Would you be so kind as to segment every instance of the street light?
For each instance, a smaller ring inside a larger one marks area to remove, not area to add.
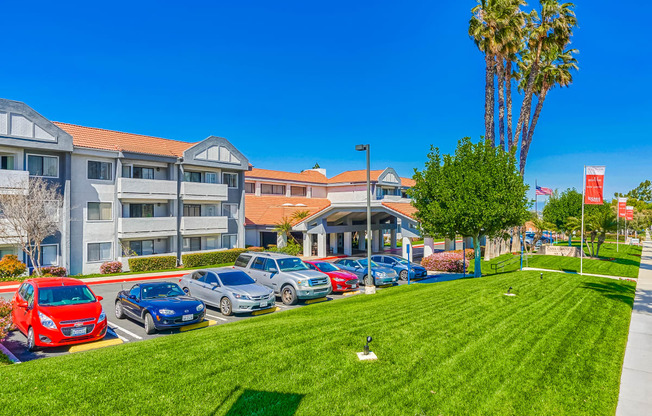
[[[371,212],[370,201],[371,197],[370,184],[370,144],[361,144],[355,146],[355,151],[366,151],[366,173],[367,195],[367,235],[368,239],[367,244],[367,273],[370,278],[371,283],[371,287],[367,286],[365,281],[365,293],[372,294],[370,293],[375,293],[375,282],[371,267]]]

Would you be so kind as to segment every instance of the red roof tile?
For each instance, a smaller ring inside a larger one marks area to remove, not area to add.
[[[245,225],[273,225],[282,221],[285,217],[290,218],[294,212],[301,211],[308,211],[311,215],[331,205],[330,200],[323,198],[289,197],[279,196],[258,196],[249,194],[245,196]],[[303,204],[306,206],[297,206],[297,204]],[[284,205],[285,204],[292,204],[292,206]]]
[[[387,207],[393,210],[411,218],[415,219],[414,214],[418,211],[413,205],[409,203],[397,202],[383,202],[382,204]]]
[[[272,179],[273,180],[290,181],[305,182],[321,184],[326,184],[327,178],[322,174],[318,172],[310,170],[307,170],[300,173],[288,172],[264,169],[252,168],[251,171],[245,172],[245,177],[248,178]]]

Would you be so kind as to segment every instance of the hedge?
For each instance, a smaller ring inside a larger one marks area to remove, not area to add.
[[[210,266],[211,265],[215,265],[234,262],[241,253],[249,251],[262,251],[262,249],[258,250],[258,248],[253,247],[246,249],[237,248],[226,250],[203,253],[195,253],[182,255],[182,262],[184,266],[189,268]]]
[[[133,257],[128,260],[130,271],[135,272],[151,271],[173,269],[177,267],[176,260],[177,262],[176,256],[156,256],[154,257]]]

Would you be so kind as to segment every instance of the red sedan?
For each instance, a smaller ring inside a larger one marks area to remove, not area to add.
[[[323,261],[305,261],[306,265],[311,269],[321,272],[329,276],[331,283],[333,292],[343,292],[353,290],[359,287],[358,276],[351,272],[340,269],[337,265]]]
[[[16,326],[27,338],[27,346],[30,351],[35,350],[37,346],[50,347],[67,345],[99,340],[105,336],[107,329],[107,319],[100,302],[103,297],[95,296],[91,289],[78,279],[68,278],[38,278],[24,281],[14,296],[12,316],[13,322]]]

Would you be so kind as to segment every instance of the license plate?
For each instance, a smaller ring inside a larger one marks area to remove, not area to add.
[[[193,315],[191,314],[187,314],[189,315],[183,315],[182,317],[182,321],[189,321],[193,320]]]
[[[265,302],[261,302],[260,305],[260,307],[266,307],[267,305],[267,303]]]
[[[358,286],[355,284],[354,284],[350,286],[352,287],[350,288],[354,289]]]
[[[73,328],[71,331],[71,336],[76,336],[85,335],[86,333],[86,328]]]

